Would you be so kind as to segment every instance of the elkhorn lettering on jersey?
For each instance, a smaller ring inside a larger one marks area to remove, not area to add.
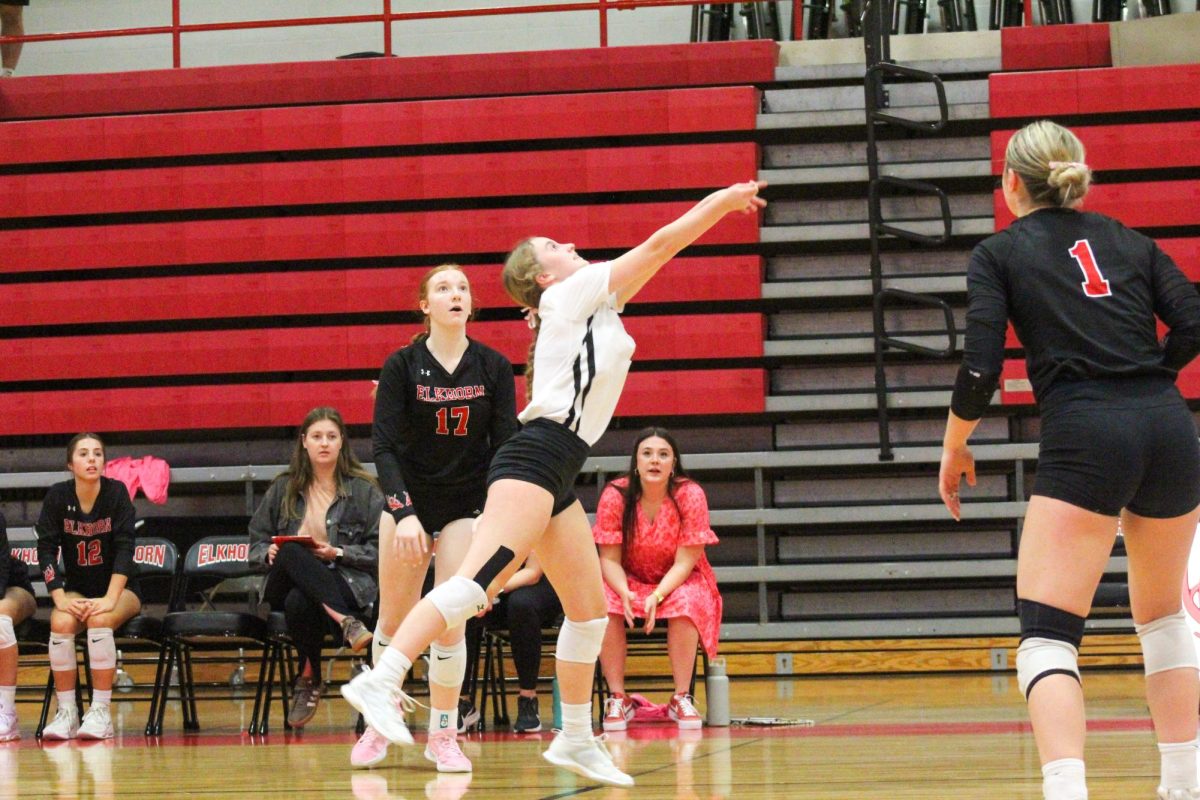
[[[71,519],[64,519],[63,524],[65,533],[77,536],[88,537],[112,532],[112,521],[111,516],[91,522],[82,522]]]
[[[486,387],[482,385],[473,385],[458,387],[441,387],[418,384],[416,388],[418,401],[432,403],[461,400],[469,400],[487,396]]]

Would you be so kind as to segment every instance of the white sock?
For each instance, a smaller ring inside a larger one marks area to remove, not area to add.
[[[74,689],[63,691],[57,691],[56,694],[59,708],[67,708],[76,709],[76,693]]]
[[[1161,786],[1167,790],[1178,789],[1187,790],[1200,785],[1197,775],[1197,754],[1200,749],[1200,739],[1194,739],[1189,742],[1161,744],[1157,745],[1161,755]]]
[[[15,713],[15,699],[16,687],[15,686],[0,686],[0,714],[7,713]]]
[[[377,623],[371,645],[372,665],[378,665],[383,655],[391,641],[391,637],[384,634],[380,626]]]
[[[400,650],[388,647],[376,663],[374,672],[391,685],[402,686],[407,673],[412,668],[412,663]]]
[[[103,705],[108,706],[111,702],[112,690],[101,690],[95,689],[92,694],[92,707]]]
[[[457,707],[448,710],[431,707],[430,712],[429,726],[428,729],[430,734],[449,729],[457,732],[458,714]]]
[[[593,733],[592,720],[592,706],[590,702],[582,704],[575,704],[561,703],[562,719],[562,730],[567,739],[574,741],[584,741],[591,738]]]
[[[1043,776],[1043,790],[1045,800],[1088,800],[1085,778],[1085,766],[1083,760],[1066,758],[1046,763],[1042,768]]]
[[[0,77],[11,77],[14,73],[14,69],[8,68],[2,68],[0,71]]]

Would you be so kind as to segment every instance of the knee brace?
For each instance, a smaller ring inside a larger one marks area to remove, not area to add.
[[[115,669],[117,662],[116,650],[113,632],[111,628],[103,628],[97,627],[86,630],[88,655],[91,668],[103,670],[108,669]]]
[[[1192,635],[1187,624],[1184,611],[1180,610],[1174,614],[1159,618],[1143,625],[1135,625],[1135,630],[1140,640],[1144,658],[1145,672],[1147,676],[1160,672],[1180,668],[1200,669]]]
[[[435,641],[430,646],[430,661],[428,675],[429,682],[442,686],[453,688],[458,688],[463,682],[466,666],[466,643],[464,639],[453,645],[447,646],[440,645]]]
[[[429,592],[426,597],[442,615],[449,627],[455,627],[481,612],[487,607],[488,599],[486,593],[480,584],[473,580],[460,576],[453,576]]]
[[[0,615],[0,650],[9,649],[17,644],[13,621],[11,617],[7,615]]]
[[[600,652],[604,634],[608,624],[608,617],[578,622],[565,618],[558,634],[556,648],[556,658],[567,662],[588,664],[596,661]]]
[[[76,662],[74,646],[74,635],[51,632],[49,640],[49,658],[52,671],[60,672],[65,671],[74,671],[76,667]]]
[[[1017,654],[1018,685],[1027,700],[1033,688],[1041,679],[1054,674],[1067,674],[1079,681],[1078,658],[1078,649],[1083,634],[1084,618],[1038,602],[1019,599],[1017,604],[1022,638]]]

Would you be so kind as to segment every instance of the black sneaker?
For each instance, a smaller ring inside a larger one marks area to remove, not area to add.
[[[460,698],[458,706],[458,733],[465,734],[471,730],[477,728],[481,717],[480,712],[473,705],[472,701],[464,698]]]
[[[296,680],[293,689],[292,705],[288,715],[288,722],[292,728],[301,728],[311,720],[315,714],[320,701],[323,688],[322,684],[305,675],[299,675]]]
[[[514,732],[521,733],[529,733],[538,732],[542,730],[539,714],[539,706],[537,697],[529,697],[522,695],[518,695],[518,710],[517,719],[513,727]]]

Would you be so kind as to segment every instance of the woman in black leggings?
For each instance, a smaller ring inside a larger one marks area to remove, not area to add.
[[[352,454],[341,415],[331,407],[313,408],[304,421],[296,440],[289,468],[272,483],[249,525],[251,543],[250,562],[268,574],[262,595],[273,609],[285,612],[288,633],[299,652],[300,667],[288,720],[293,727],[301,727],[314,716],[321,697],[320,662],[322,646],[327,633],[340,634],[356,653],[369,645],[372,635],[362,618],[377,596],[378,526],[385,502],[381,489]],[[290,537],[296,541],[278,542],[278,537]]]

